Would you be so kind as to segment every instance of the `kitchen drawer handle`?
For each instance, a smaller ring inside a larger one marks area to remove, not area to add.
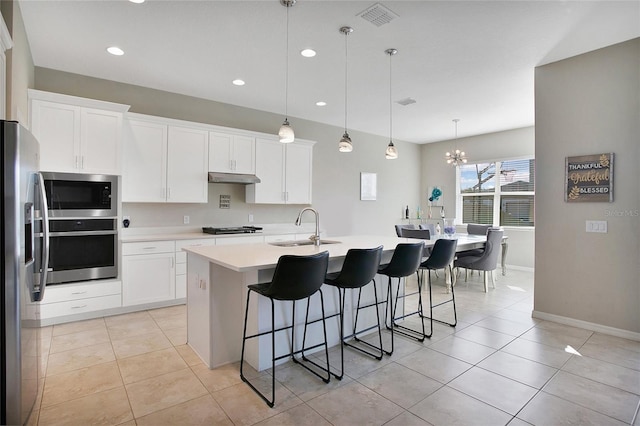
[[[87,307],[86,303],[85,305],[77,306],[72,306],[71,309],[79,309]]]
[[[75,295],[85,294],[88,292],[84,291],[80,291],[82,292],[73,292],[70,294]]]
[[[158,248],[154,246],[146,246],[148,247],[144,247],[141,249],[146,250],[152,250]]]

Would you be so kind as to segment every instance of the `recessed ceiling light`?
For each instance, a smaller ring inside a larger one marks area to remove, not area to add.
[[[327,104],[326,102],[322,101],[318,101],[317,103],[316,101],[316,106],[326,106]]]
[[[124,51],[118,47],[114,46],[113,46],[106,49],[108,53],[109,53],[113,55],[118,56],[124,55]]]
[[[133,3],[140,4],[145,2],[145,0],[128,0]]]
[[[241,86],[245,85],[245,81],[244,81],[240,79],[236,79],[232,81],[233,84],[237,86]]]
[[[312,49],[305,49],[301,51],[301,55],[308,58],[316,56],[316,51]]]

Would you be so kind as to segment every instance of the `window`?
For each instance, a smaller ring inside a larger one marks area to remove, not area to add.
[[[462,217],[462,223],[473,223],[506,226],[534,226],[534,191],[535,159],[530,159],[512,160],[459,165],[458,170],[458,217]]]

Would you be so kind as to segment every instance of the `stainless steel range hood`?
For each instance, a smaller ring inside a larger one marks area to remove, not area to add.
[[[208,175],[208,183],[226,183],[249,184],[260,183],[261,181],[257,176],[248,174],[235,174],[231,173],[209,172]]]

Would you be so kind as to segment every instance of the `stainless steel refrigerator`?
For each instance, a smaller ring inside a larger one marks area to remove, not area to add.
[[[44,296],[48,259],[48,219],[42,178],[39,173],[39,145],[36,139],[24,128],[16,122],[0,121],[0,152],[2,163],[2,170],[0,174],[0,185],[3,195],[0,201],[0,213],[2,220],[0,231],[0,263],[2,279],[1,296],[2,314],[0,318],[0,342],[2,355],[0,368],[1,388],[1,408],[0,425],[26,424],[33,410],[39,386],[42,381],[40,375],[40,330],[37,322],[27,317],[26,304],[39,301]]]

